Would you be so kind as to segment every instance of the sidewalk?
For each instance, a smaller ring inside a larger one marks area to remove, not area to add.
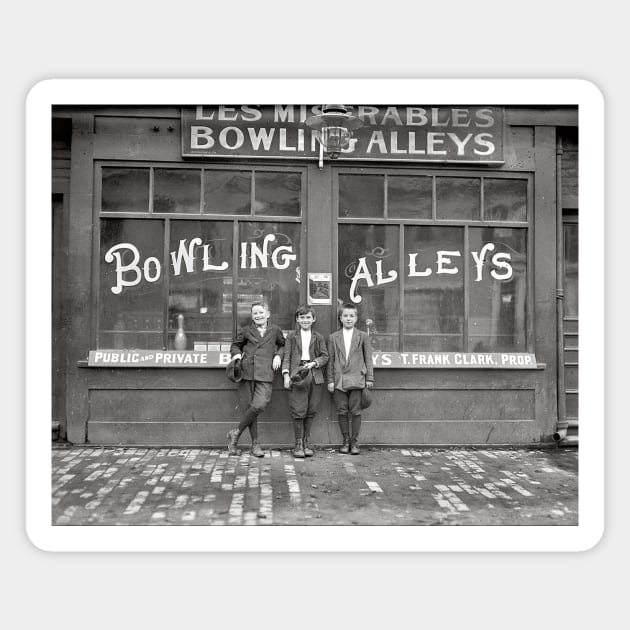
[[[228,457],[226,450],[195,448],[148,448],[52,446],[52,523],[58,525],[578,525],[578,449],[560,449],[362,448],[359,456],[341,455],[331,448],[317,449],[314,458],[295,459],[289,450],[273,450],[261,459],[251,457],[246,447],[240,456]]]
[[[295,459],[289,450],[273,450],[261,459],[251,457],[247,448],[241,455],[228,457],[226,450],[193,448],[156,448],[70,447],[52,446],[52,524],[63,525],[578,525],[578,449],[450,449],[362,448],[360,456],[341,455],[332,449],[317,449],[313,458]]]

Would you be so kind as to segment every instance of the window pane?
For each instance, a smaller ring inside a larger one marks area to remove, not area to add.
[[[564,233],[565,283],[564,314],[567,317],[578,317],[578,223],[570,224],[564,223]]]
[[[248,215],[251,209],[251,172],[245,171],[220,171],[205,170],[204,175],[204,212],[208,214],[225,214]]]
[[[384,214],[384,175],[339,175],[339,216],[360,218],[369,217],[382,218]]]
[[[301,189],[301,173],[255,171],[255,214],[266,216],[300,216]]]
[[[174,341],[178,326],[178,315],[183,315],[183,328],[186,339],[186,350],[195,350],[195,343],[226,342],[232,339],[232,222],[206,221],[171,221],[169,250],[170,254],[169,267],[168,338],[169,348],[175,348]],[[200,239],[195,244],[191,249],[192,239]]]
[[[427,219],[432,219],[432,177],[388,176],[387,192],[388,216],[392,218]]]
[[[339,282],[338,293],[340,301],[357,303],[359,319],[356,327],[370,332],[374,350],[399,351],[399,280],[390,281],[390,272],[398,271],[399,251],[398,226],[370,225],[339,225],[339,234],[338,274]],[[357,281],[353,291],[353,279],[357,273],[363,276]],[[379,268],[382,281],[378,282]]]
[[[182,169],[163,169],[155,168],[154,173],[153,211],[157,213],[161,212],[176,213],[200,213],[200,170]]]
[[[486,221],[527,221],[527,180],[503,179],[484,179],[484,216]]]
[[[404,302],[404,351],[463,351],[464,305],[464,228],[456,227],[406,226],[405,231],[405,261]],[[423,276],[410,275],[414,272]]]
[[[519,228],[470,228],[469,319],[469,351],[476,352],[526,351],[526,321],[527,275],[526,262],[527,230]],[[494,249],[482,249],[488,244],[494,245]],[[476,262],[473,253],[478,257]]]
[[[102,191],[101,210],[108,212],[149,212],[149,168],[132,168],[102,167]]]
[[[291,330],[295,327],[294,313],[300,301],[300,233],[301,225],[297,223],[249,223],[240,223],[239,246],[239,258],[237,306],[237,325],[241,327],[251,322],[251,303],[257,301],[268,302],[271,312],[271,321],[284,330]]]
[[[437,218],[444,220],[480,220],[480,178],[438,177],[436,181],[436,192]]]
[[[163,271],[162,266],[164,239],[162,221],[142,219],[101,219],[101,230],[98,348],[119,349],[161,349],[163,345]]]

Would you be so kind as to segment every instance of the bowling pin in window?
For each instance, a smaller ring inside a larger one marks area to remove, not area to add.
[[[174,342],[174,348],[177,350],[185,350],[187,346],[187,338],[184,329],[184,317],[182,314],[178,314],[177,319],[177,331],[175,335]]]

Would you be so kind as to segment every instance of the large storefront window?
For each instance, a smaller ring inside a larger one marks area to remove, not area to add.
[[[300,301],[301,218],[304,204],[303,172],[244,169],[163,168],[102,166],[101,171],[99,285],[97,319],[97,348],[126,349],[216,349],[232,340],[237,327],[248,322],[252,302],[261,300],[269,303],[275,323],[287,330],[293,327],[292,314]]]
[[[370,332],[375,350],[383,351],[466,352],[527,352],[528,292],[528,178],[473,175],[376,173],[365,170],[364,174],[340,173],[338,177],[338,230],[339,300],[357,303],[360,316],[359,325]]]

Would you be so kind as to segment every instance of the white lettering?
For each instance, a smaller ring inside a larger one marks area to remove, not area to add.
[[[505,273],[501,274],[494,270],[490,272],[492,277],[498,280],[508,280],[512,277],[513,271],[512,265],[503,259],[510,260],[512,256],[506,252],[499,252],[494,255],[492,259],[493,265],[502,269],[505,269]]]
[[[186,239],[181,239],[179,242],[179,248],[177,252],[174,251],[170,253],[172,261],[173,271],[174,275],[177,276],[181,274],[181,264],[183,259],[188,274],[194,271],[194,266],[195,256],[194,251],[196,245],[201,245],[202,241],[200,237],[196,237],[191,240],[187,250],[186,247]]]
[[[212,137],[213,131],[210,127],[191,125],[191,139],[190,143],[191,149],[202,149],[200,148],[208,149],[214,147],[214,140]]]
[[[416,271],[416,263],[417,253],[412,253],[414,254],[409,254],[409,277],[423,276],[427,276],[431,275],[432,271],[428,266],[423,272]]]
[[[275,128],[270,129],[263,127],[256,129],[248,127],[247,129],[253,149],[257,151],[260,147],[261,141],[265,151],[269,150],[274,136]]]
[[[243,146],[244,142],[244,135],[240,128],[234,127],[226,127],[221,130],[219,137],[219,141],[221,146],[227,149],[234,150],[239,149]],[[231,145],[228,141],[228,134],[234,134],[235,139]]]
[[[360,258],[354,275],[351,284],[349,296],[353,303],[359,303],[362,301],[362,297],[356,294],[356,287],[360,279],[366,280],[368,288],[374,286],[371,276],[366,263],[366,257]]]
[[[477,155],[487,155],[492,154],[495,150],[495,146],[492,141],[492,134],[486,133],[482,133],[476,135],[474,139],[476,145],[487,147],[485,151],[474,149],[474,153]]]
[[[120,243],[110,248],[105,255],[105,261],[111,263],[116,259],[116,285],[110,289],[116,295],[121,293],[123,287],[133,287],[140,283],[141,279],[141,273],[138,264],[140,258],[138,249],[133,245],[129,243]],[[130,264],[122,265],[122,256],[118,250],[127,249],[132,252],[133,258]],[[122,275],[128,272],[132,272],[136,275],[134,280],[124,280]]]
[[[477,274],[475,281],[478,282],[482,280],[482,268],[484,263],[485,255],[488,250],[493,251],[496,246],[492,243],[486,243],[482,248],[480,252],[470,251],[476,266]]]
[[[458,274],[458,267],[450,268],[444,268],[443,265],[447,265],[452,263],[450,256],[461,256],[460,251],[453,251],[441,250],[437,252],[437,274],[445,273],[448,274]]]
[[[375,144],[377,146],[380,153],[387,153],[387,148],[382,131],[374,131],[371,136],[366,151],[368,154],[372,152],[372,148]]]

